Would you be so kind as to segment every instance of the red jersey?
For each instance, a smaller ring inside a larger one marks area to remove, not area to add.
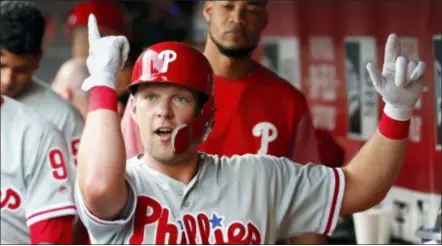
[[[227,79],[215,76],[215,104],[217,108],[214,127],[206,142],[200,146],[200,150],[207,153],[230,156],[237,154],[253,153],[274,155],[280,157],[287,157],[299,163],[319,162],[319,157],[315,134],[306,99],[303,94],[288,82],[256,62],[256,67],[246,78],[238,79]],[[143,152],[141,142],[138,134],[138,128],[131,118],[128,109],[123,116],[122,129],[128,158]]]

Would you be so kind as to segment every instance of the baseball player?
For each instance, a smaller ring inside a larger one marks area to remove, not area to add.
[[[261,33],[267,25],[266,1],[205,1],[203,13],[209,27],[204,52],[215,73],[215,102],[217,106],[214,129],[209,136],[207,141],[200,146],[200,150],[208,153],[228,156],[251,153],[256,154],[267,154],[282,157],[287,157],[299,163],[311,161],[315,162],[319,161],[318,147],[307,101],[304,95],[288,82],[258,63],[252,60],[251,55],[259,41]],[[143,149],[136,124],[131,118],[128,111],[122,121],[122,129],[128,158],[143,152]]]
[[[76,211],[72,195],[72,187],[68,178],[68,155],[66,143],[62,135],[53,125],[37,115],[35,111],[12,99],[1,95],[0,99],[1,123],[1,244],[72,244],[72,229],[74,216]]]
[[[117,3],[110,1],[84,1],[75,5],[71,11],[66,24],[67,33],[69,34],[72,42],[72,58],[63,63],[56,75],[51,87],[55,91],[62,97],[69,102],[74,105],[83,116],[85,118],[88,112],[88,93],[80,89],[81,85],[85,79],[89,76],[86,65],[86,59],[88,55],[87,24],[89,14],[94,13],[99,21],[100,25],[100,30],[103,35],[117,35],[127,32],[124,19],[124,13],[122,9]],[[119,73],[124,74],[126,68]],[[117,91],[122,95],[124,92]]]
[[[129,48],[127,38],[120,36],[100,37],[95,19],[92,14],[89,18],[89,33],[90,51],[87,63],[91,76],[85,80],[82,89],[90,91],[90,107],[81,144],[75,196],[80,217],[88,229],[92,243],[175,244],[215,243],[220,244],[273,244],[279,239],[284,239],[311,232],[330,235],[335,227],[339,214],[348,214],[369,208],[382,200],[395,180],[405,156],[411,112],[423,89],[422,79],[425,68],[424,63],[407,62],[395,52],[396,35],[391,35],[387,41],[384,67],[382,75],[370,64],[366,65],[373,83],[386,104],[378,130],[348,165],[343,168],[331,168],[316,164],[299,165],[286,158],[278,158],[267,155],[219,156],[198,152],[198,147],[207,137],[213,125],[215,107],[213,97],[212,69],[205,56],[195,49],[185,44],[176,42],[164,42],[151,46],[142,53],[136,63],[130,88],[133,95],[131,113],[139,127],[145,154],[136,156],[126,162],[123,140],[116,111],[115,75],[126,59]]]
[[[42,41],[45,30],[45,20],[41,12],[33,3],[24,1],[1,1],[0,27],[1,83],[1,93],[19,101],[36,111],[39,115],[55,125],[59,131],[63,133],[64,137],[68,143],[69,155],[67,161],[69,165],[72,183],[75,179],[75,167],[76,159],[80,138],[84,125],[84,121],[81,115],[67,102],[60,97],[44,82],[32,76],[38,67],[42,56]]]

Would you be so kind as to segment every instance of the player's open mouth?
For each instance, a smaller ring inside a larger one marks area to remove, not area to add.
[[[162,141],[168,141],[170,140],[173,129],[168,127],[161,127],[154,131],[154,133],[158,135]]]

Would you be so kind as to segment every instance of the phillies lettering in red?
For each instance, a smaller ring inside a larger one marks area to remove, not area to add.
[[[4,209],[16,210],[19,209],[19,208],[21,204],[21,198],[18,192],[12,188],[7,188],[5,189],[1,189],[0,191],[1,203],[1,207],[2,211]]]
[[[196,214],[185,214],[180,220],[175,223],[169,223],[170,210],[162,205],[155,199],[148,196],[138,196],[136,212],[135,213],[133,233],[129,240],[129,244],[143,244],[145,237],[145,228],[152,225],[156,226],[155,231],[155,240],[154,244],[195,244],[199,243],[204,244],[261,244],[261,234],[257,227],[252,223],[234,222],[227,226],[223,226],[223,216],[219,216],[215,213],[210,216],[203,212]]]

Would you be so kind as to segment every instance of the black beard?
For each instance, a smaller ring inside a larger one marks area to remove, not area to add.
[[[253,51],[254,51],[257,46],[257,44],[253,45],[249,47],[243,48],[227,48],[223,46],[215,40],[211,34],[210,33],[210,38],[217,47],[220,52],[224,55],[231,58],[242,58],[249,57]]]

